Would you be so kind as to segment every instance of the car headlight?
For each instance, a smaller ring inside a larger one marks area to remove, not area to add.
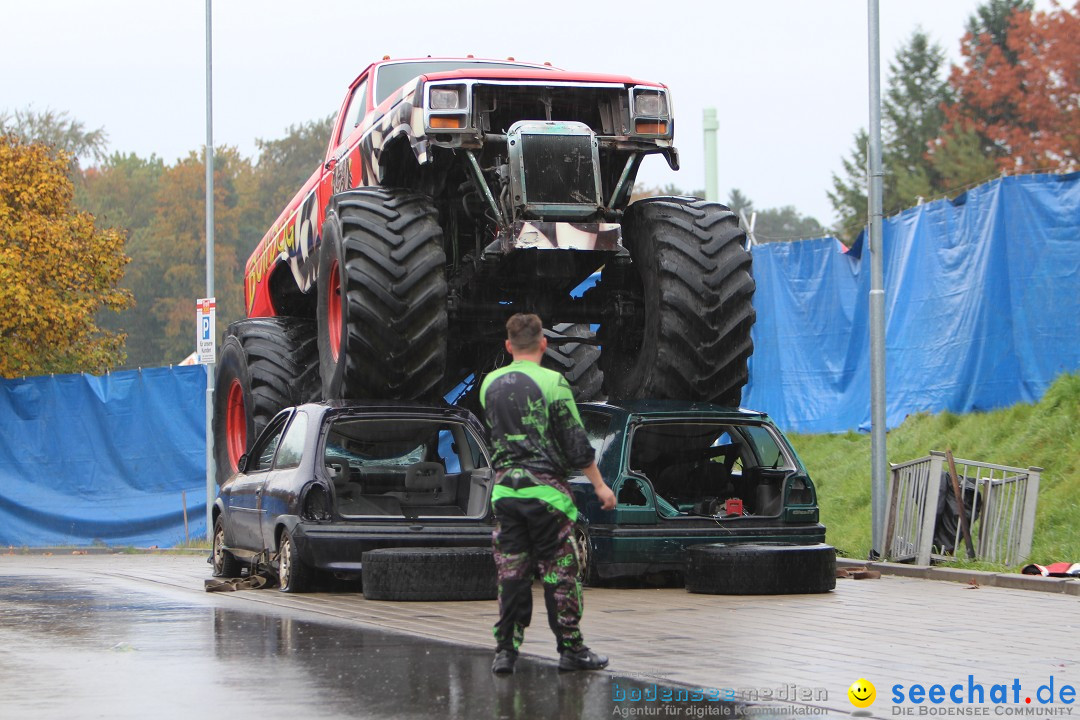
[[[464,103],[462,97],[462,88],[456,87],[442,88],[432,88],[430,94],[430,109],[435,110],[455,110],[463,107]]]
[[[661,92],[639,90],[634,93],[634,115],[637,117],[652,117],[663,118],[668,116],[668,111],[666,95]]]

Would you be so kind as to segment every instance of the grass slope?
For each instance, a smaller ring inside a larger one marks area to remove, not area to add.
[[[1035,531],[1030,561],[1042,564],[1060,561],[1080,562],[1080,374],[1062,374],[1036,405],[1022,404],[996,411],[959,415],[947,412],[935,415],[921,414],[909,417],[901,426],[888,433],[887,446],[888,459],[891,464],[926,456],[930,451],[951,449],[957,458],[1021,467],[1042,467]],[[870,493],[870,435],[852,432],[838,435],[789,435],[791,441],[808,468],[818,490],[822,521],[827,527],[827,539],[843,556],[866,559],[871,546]]]

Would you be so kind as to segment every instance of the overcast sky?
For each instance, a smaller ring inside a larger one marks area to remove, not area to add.
[[[439,2],[218,0],[213,4],[214,142],[255,156],[255,138],[274,139],[284,135],[287,127],[337,111],[347,86],[369,62],[383,57],[462,56],[548,61],[565,69],[626,74],[667,84],[672,89],[682,170],[673,174],[659,156],[648,158],[638,179],[648,185],[675,183],[686,191],[704,187],[702,110],[716,106],[719,119],[720,186],[722,199],[737,186],[761,208],[791,205],[829,226],[835,218],[825,193],[858,128],[868,125],[867,3],[860,0],[725,0],[644,2],[506,3]],[[158,156],[170,163],[205,144],[205,2],[201,0],[3,0],[0,52],[0,112],[24,109],[67,111],[90,129],[104,127],[113,150]],[[883,84],[889,60],[919,25],[957,62],[965,20],[979,4],[976,0],[880,0]]]

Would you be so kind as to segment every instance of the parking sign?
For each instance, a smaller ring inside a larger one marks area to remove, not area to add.
[[[197,301],[197,360],[199,364],[212,364],[216,362],[216,307],[215,298],[204,298]]]

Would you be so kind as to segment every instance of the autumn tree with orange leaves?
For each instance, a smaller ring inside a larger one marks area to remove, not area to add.
[[[11,377],[49,373],[102,372],[124,361],[124,334],[100,330],[94,319],[100,310],[120,311],[131,303],[131,295],[118,287],[129,259],[124,253],[124,235],[118,231],[97,229],[93,215],[73,207],[73,186],[69,177],[70,155],[40,143],[24,143],[12,134],[0,136],[0,308],[0,376]]]
[[[1080,168],[1080,4],[1079,0],[1070,8],[1058,6],[1048,12],[1036,12],[1020,6],[1009,15],[1007,30],[1000,39],[986,32],[966,35],[962,45],[964,65],[953,68],[950,80],[958,101],[946,109],[946,127],[954,138],[968,132],[979,138],[983,154],[993,159],[998,169],[1011,172],[1032,172],[1042,170],[1072,171]],[[948,134],[942,143],[947,144],[950,138]]]

